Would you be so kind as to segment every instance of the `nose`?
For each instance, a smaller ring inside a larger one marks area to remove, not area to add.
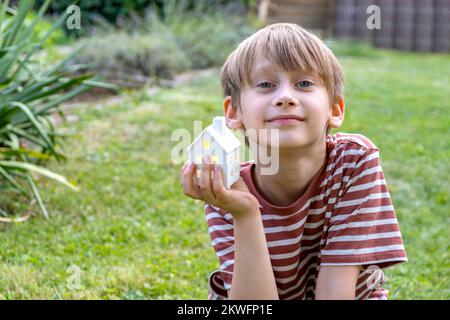
[[[299,100],[294,97],[290,91],[291,90],[285,89],[287,90],[284,90],[274,99],[273,104],[274,106],[281,107],[295,106],[299,105]]]

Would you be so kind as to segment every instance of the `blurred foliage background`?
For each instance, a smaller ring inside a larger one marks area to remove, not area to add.
[[[193,134],[193,121],[201,121],[205,127],[213,117],[222,113],[222,98],[219,83],[219,70],[225,59],[239,42],[262,26],[256,15],[257,1],[229,0],[164,0],[108,1],[82,0],[78,2],[81,12],[81,29],[68,30],[64,23],[66,10],[72,1],[12,1],[0,3],[0,233],[0,299],[206,299],[209,274],[219,266],[211,246],[201,202],[185,197],[179,184],[179,164],[171,162],[171,151],[175,144],[170,138],[175,129],[186,128]],[[365,134],[380,147],[383,167],[400,224],[409,262],[386,270],[390,299],[450,299],[450,275],[448,242],[450,173],[449,160],[449,95],[450,54],[408,53],[377,49],[368,44],[329,38],[324,41],[338,56],[346,73],[346,121],[339,131]],[[71,286],[75,268],[81,270],[78,287]],[[70,188],[64,188],[42,177],[54,179]],[[40,219],[41,214],[52,219]]]
[[[94,28],[98,20],[105,20],[112,25],[118,27],[126,27],[126,19],[132,16],[136,16],[144,17],[147,11],[152,10],[162,19],[171,19],[175,8],[182,9],[183,13],[198,11],[200,14],[202,9],[206,9],[210,11],[214,9],[223,9],[227,7],[233,7],[239,10],[243,15],[247,10],[256,8],[257,0],[205,0],[201,1],[191,0],[127,0],[123,1],[115,0],[104,1],[98,0],[83,0],[79,1],[65,0],[60,1],[52,1],[46,14],[59,16],[63,12],[72,4],[78,5],[83,13],[82,18],[83,29],[77,32],[73,32],[65,28],[66,32],[72,36],[77,36],[85,34],[92,28]],[[36,6],[40,6],[45,0],[36,0]]]

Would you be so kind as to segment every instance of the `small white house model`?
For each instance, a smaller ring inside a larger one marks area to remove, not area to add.
[[[211,157],[211,163],[219,164],[222,169],[223,181],[225,187],[229,189],[233,183],[239,179],[240,161],[239,162],[240,148],[241,144],[232,131],[227,128],[225,121],[225,117],[214,117],[212,125],[205,128],[187,149],[189,160],[197,165],[197,168],[201,167],[202,162],[204,157],[208,155]],[[201,170],[197,169],[196,176],[200,177]]]

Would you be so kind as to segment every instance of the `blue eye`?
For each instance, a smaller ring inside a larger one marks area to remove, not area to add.
[[[305,81],[307,80],[303,81],[298,82],[298,83],[301,88],[306,88],[311,86],[313,84],[309,81]]]
[[[263,88],[270,88],[274,86],[269,82],[262,82],[260,83],[256,86]]]

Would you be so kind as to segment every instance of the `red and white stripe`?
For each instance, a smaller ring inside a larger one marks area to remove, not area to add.
[[[320,266],[362,265],[355,292],[357,299],[382,299],[386,298],[383,290],[372,288],[367,282],[369,278],[365,269],[371,265],[383,267],[407,260],[396,216],[381,166],[378,149],[370,140],[361,135],[338,133],[327,137],[328,162],[312,188],[307,188],[309,193],[304,202],[295,206],[283,208],[283,213],[279,213],[277,207],[270,206],[256,190],[251,179],[251,171],[252,163],[245,163],[241,169],[241,175],[252,193],[260,200],[263,225],[279,295],[281,299],[314,299],[315,287]],[[234,258],[233,216],[219,208],[206,204],[205,211],[212,245],[220,262],[220,269],[210,276],[210,299],[226,298],[226,292],[231,286]]]

